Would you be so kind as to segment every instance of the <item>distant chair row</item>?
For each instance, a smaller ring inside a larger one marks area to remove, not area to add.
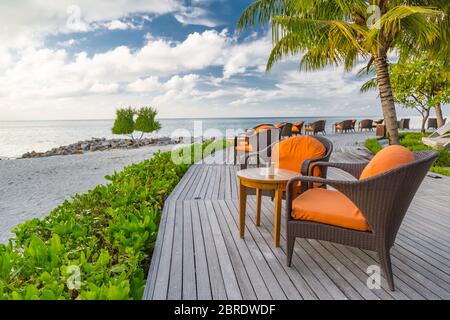
[[[355,128],[357,120],[352,119],[350,120],[345,120],[339,123],[335,123],[333,127],[335,132],[339,132],[343,133],[348,132],[356,132]],[[376,120],[368,119],[364,119],[359,121],[358,130],[361,131],[373,131],[378,125],[382,125],[384,123],[384,119]],[[410,129],[410,118],[404,118],[399,121],[398,124],[399,129]]]
[[[369,130],[373,130],[377,125],[381,125],[385,123],[383,119],[375,121],[374,121],[370,119],[360,120],[359,130],[362,131],[366,129]],[[398,123],[398,128],[401,130],[409,130],[410,128],[410,119],[408,118],[402,118]],[[436,118],[429,118],[427,124],[427,129],[438,129],[437,120]],[[444,124],[445,124],[447,119],[444,119]]]
[[[256,126],[251,129],[257,132],[264,130],[273,129],[280,129],[280,139],[290,137],[294,135],[300,135],[304,132],[306,134],[313,134],[315,135],[319,133],[326,134],[325,126],[327,121],[323,120],[319,120],[306,125],[304,121],[298,121],[294,123],[286,122],[281,122],[274,125],[270,124],[260,124]]]

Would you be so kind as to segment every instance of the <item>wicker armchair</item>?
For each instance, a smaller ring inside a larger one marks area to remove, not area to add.
[[[326,150],[324,156],[319,158],[311,159],[304,161],[301,168],[299,168],[301,173],[308,176],[309,168],[313,162],[328,162],[331,156],[333,150],[333,146],[332,142],[324,137],[317,136],[316,139],[323,144]],[[247,169],[249,166],[249,160],[254,156],[257,160],[257,166],[260,166],[261,162],[267,162],[271,159],[272,151],[273,146],[276,142],[269,145],[265,149],[261,149],[257,152],[250,153],[245,155],[245,160],[243,164],[241,164],[241,169]],[[326,178],[327,168],[321,169],[321,177]]]
[[[286,215],[287,219],[287,263],[290,267],[296,237],[329,241],[362,249],[376,251],[378,254],[381,266],[386,276],[389,287],[393,292],[394,283],[390,256],[390,252],[403,219],[413,198],[429,169],[438,156],[436,152],[426,151],[414,153],[415,161],[378,175],[366,179],[351,181],[330,180],[321,178],[300,176],[290,180],[287,187]],[[359,208],[370,227],[370,231],[360,231],[311,221],[295,220],[291,217],[293,199],[294,201],[293,186],[300,181],[302,182],[302,192],[308,190],[313,183],[325,184],[336,189],[347,197]],[[346,171],[358,179],[367,163],[353,164],[318,162],[311,165],[310,170],[317,166],[321,168],[333,167]]]
[[[262,150],[270,150],[270,146],[279,141],[280,137],[280,130],[273,127],[269,127],[266,125],[262,126],[262,125],[258,127],[265,128],[270,128],[258,130],[258,128],[235,137],[234,140],[234,164],[243,163],[248,155],[252,153],[258,153]],[[261,159],[258,158],[258,164]]]
[[[410,119],[408,118],[404,118],[399,121],[399,129],[404,129],[402,130],[409,129],[410,129]]]
[[[292,123],[285,122],[287,123],[283,123],[283,125],[279,128],[280,130],[280,140],[291,137],[293,135],[292,131],[293,125]]]
[[[305,121],[298,121],[294,123],[292,129],[292,134],[295,135],[301,135],[303,130],[304,122]]]
[[[334,127],[336,133],[339,132],[344,133],[355,130],[354,129],[354,120],[346,120],[335,124]]]
[[[429,118],[428,121],[427,129],[439,129],[437,123],[437,119],[435,118]],[[442,119],[444,120],[444,124],[445,124],[447,119],[445,118],[446,119]]]
[[[357,120],[355,119],[350,120],[352,121],[351,128],[352,126],[351,131],[356,132],[356,126]]]
[[[318,162],[328,162],[330,158],[333,151],[333,145],[331,141],[321,136],[313,137],[316,139],[325,147],[325,153],[322,157],[318,158],[313,158],[304,160],[302,164],[299,164],[299,172],[303,175],[307,176],[313,163]],[[245,160],[240,166],[242,170],[247,169],[250,165],[250,158],[256,158],[256,166],[260,167],[262,163],[266,163],[272,160],[272,150],[277,141],[267,147],[268,148],[260,150],[257,152],[249,153],[245,155]],[[327,168],[325,167],[320,170],[320,178],[327,178]],[[273,197],[273,191],[263,190],[261,195]],[[255,189],[247,188],[247,194],[252,195],[256,194]]]
[[[370,119],[364,119],[359,122],[359,131],[365,131],[363,130],[373,131],[374,125],[373,126],[374,121]]]
[[[315,135],[319,133],[323,133],[325,136],[326,134],[325,128],[326,122],[325,120],[320,120],[313,123],[305,125],[305,133],[308,134],[308,133],[311,134]]]

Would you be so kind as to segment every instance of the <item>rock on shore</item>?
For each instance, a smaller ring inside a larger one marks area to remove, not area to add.
[[[79,141],[79,142],[65,146],[58,147],[45,152],[35,152],[37,151],[28,152],[22,155],[21,159],[32,158],[37,158],[64,155],[72,155],[83,154],[87,152],[103,151],[115,149],[134,149],[146,146],[160,146],[180,143],[179,139],[174,140],[168,137],[163,137],[161,138],[144,138],[140,140],[124,139],[91,138],[90,140]]]

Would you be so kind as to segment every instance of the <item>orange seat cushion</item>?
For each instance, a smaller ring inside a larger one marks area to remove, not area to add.
[[[302,126],[304,122],[302,121],[298,121],[294,123],[294,126]]]
[[[339,191],[318,188],[315,189],[310,189],[298,196],[293,202],[292,210],[291,214],[294,219],[298,220],[311,221],[361,231],[369,231],[369,225],[361,212],[355,204],[347,197]]]
[[[376,154],[372,160],[368,164],[363,171],[359,179],[364,179],[369,178],[407,164],[415,161],[414,154],[408,149],[402,146],[397,145],[393,145],[385,148]]]
[[[273,127],[268,125],[263,125],[258,127],[254,130],[258,133],[264,130],[273,129]]]
[[[338,124],[334,127],[337,129],[341,129],[343,127],[339,124]]]
[[[302,136],[298,137],[292,137],[279,142],[274,147],[272,153],[272,160],[277,168],[285,169],[298,172],[300,173],[303,162],[308,159],[319,158],[325,155],[326,149],[322,143],[315,138],[308,136]],[[321,171],[317,170],[315,174],[319,175]]]
[[[297,128],[299,127],[293,126],[292,128],[292,132],[294,133],[298,133],[301,131]]]
[[[314,129],[311,127],[306,127],[305,130],[309,131],[313,131]]]

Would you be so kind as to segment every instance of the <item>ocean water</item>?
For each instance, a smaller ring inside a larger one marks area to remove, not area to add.
[[[94,137],[101,137],[112,138],[111,128],[113,124],[113,120],[75,120],[71,121],[0,121],[0,158],[14,158],[19,157],[24,153],[32,151],[43,152],[62,145],[66,145]],[[235,131],[244,130],[252,127],[260,123],[274,123],[282,121],[296,122],[300,120],[308,122],[313,122],[320,118],[308,117],[301,117],[291,118],[231,118],[187,119],[159,119],[162,125],[162,129],[151,136],[171,136],[175,137],[191,135],[200,136],[207,136],[220,134],[218,133],[231,135]],[[345,119],[344,117],[320,117],[327,121],[328,132],[332,132],[331,127],[333,123],[341,121]],[[378,117],[359,117],[355,119],[371,118],[375,119]],[[412,121],[412,125],[414,126],[417,121]]]

